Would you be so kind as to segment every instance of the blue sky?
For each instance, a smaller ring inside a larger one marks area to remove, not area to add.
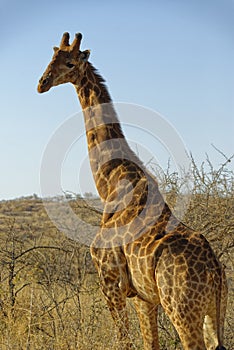
[[[56,129],[70,116],[80,111],[80,106],[74,88],[69,84],[52,89],[49,93],[39,95],[36,90],[38,80],[52,57],[52,47],[58,45],[63,32],[68,31],[72,38],[77,31],[83,33],[82,49],[91,48],[90,60],[106,80],[113,101],[138,104],[160,112],[176,129],[199,165],[205,158],[207,152],[214,165],[218,167],[225,159],[211,147],[212,143],[229,157],[233,152],[234,146],[234,2],[230,0],[196,0],[120,1],[116,2],[104,1],[17,1],[5,0],[0,2],[1,78],[1,103],[0,107],[1,123],[0,135],[1,151],[1,180],[0,199],[13,198],[40,192],[39,174],[42,156],[49,139]],[[72,184],[67,175],[66,190],[76,190]],[[79,162],[79,149],[72,159]],[[86,148],[85,139],[81,147]]]

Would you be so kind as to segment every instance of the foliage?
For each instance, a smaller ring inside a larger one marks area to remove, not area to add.
[[[113,336],[114,325],[100,291],[98,279],[91,261],[88,248],[64,236],[51,222],[44,208],[42,200],[34,195],[33,197],[0,202],[0,262],[1,266],[0,275],[0,346],[1,350],[14,349],[78,349],[82,350],[101,349],[116,349],[118,344],[115,336]],[[233,298],[234,294],[233,279],[234,256],[233,252],[234,242],[234,181],[233,173],[228,170],[229,159],[216,171],[207,158],[205,170],[205,163],[199,169],[194,162],[190,180],[192,184],[192,190],[187,209],[183,211],[183,221],[191,227],[204,233],[212,245],[216,253],[226,266],[226,271],[229,283],[229,299],[225,333],[225,346],[231,350],[234,346],[233,336],[234,320],[232,311],[234,307]],[[175,209],[179,195],[182,199],[184,195],[178,175],[169,171],[161,176],[161,188],[170,206]],[[160,308],[159,324],[161,349],[181,349],[178,335]],[[93,210],[87,202],[78,196],[72,196],[68,198],[70,207],[83,219],[97,226],[101,217],[98,210]],[[128,305],[130,316],[131,337],[134,341],[134,349],[142,349],[142,342],[137,317],[130,301]],[[98,201],[90,195],[89,200]],[[54,199],[46,199],[53,204]]]

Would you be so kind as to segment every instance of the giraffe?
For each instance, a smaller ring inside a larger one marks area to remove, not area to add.
[[[59,47],[54,47],[54,54],[38,85],[38,93],[49,91],[51,87],[70,82],[74,85],[83,111],[91,169],[100,196],[104,204],[103,214],[100,227],[91,246],[91,254],[99,275],[101,287],[109,308],[118,330],[120,348],[127,350],[133,348],[133,342],[129,333],[126,299],[131,297],[138,315],[145,350],[159,350],[157,319],[158,306],[161,305],[178,332],[184,350],[225,350],[223,343],[224,322],[227,298],[227,286],[224,270],[204,236],[188,227],[175,217],[159,191],[157,180],[146,168],[130,148],[123,134],[119,120],[104,80],[89,61],[90,50],[80,51],[82,35],[77,33],[72,44],[69,44],[69,33],[64,33]]]

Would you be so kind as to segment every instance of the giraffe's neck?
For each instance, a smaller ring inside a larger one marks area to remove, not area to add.
[[[109,174],[114,171],[117,166],[125,159],[133,159],[136,163],[140,163],[139,159],[135,155],[130,148],[124,136],[115,110],[111,98],[102,78],[96,71],[91,64],[87,62],[84,74],[75,85],[76,90],[80,101],[84,116],[90,163],[97,189],[102,198],[104,199],[108,196],[107,185],[104,184],[103,173],[103,167]],[[106,182],[110,181],[106,177]]]
[[[76,80],[75,87],[83,110],[89,107],[111,102],[111,98],[106,86],[103,78],[99,75],[94,67],[88,62],[85,63],[85,68],[82,75]]]
[[[87,136],[88,148],[90,150],[96,147],[100,144],[111,139],[122,139],[124,138],[118,118],[108,91],[104,83],[104,79],[99,75],[91,64],[87,62],[86,64],[86,68],[83,75],[79,80],[75,86],[81,106],[83,111]]]
[[[119,121],[108,91],[104,84],[104,80],[98,75],[92,66],[88,62],[84,74],[75,86],[83,110],[91,169],[100,197],[107,203],[114,203],[114,208],[113,212],[117,212],[116,216],[118,220],[129,221],[133,217],[137,217],[144,207],[149,204],[149,209],[147,213],[150,225],[159,220],[168,221],[171,216],[171,211],[164,201],[162,196],[158,188],[156,179],[152,177],[135,154],[130,148],[122,132]],[[110,216],[113,223],[115,214],[110,215],[107,213],[103,220],[109,222]],[[126,212],[121,219],[120,211]],[[112,212],[112,206],[108,212]]]

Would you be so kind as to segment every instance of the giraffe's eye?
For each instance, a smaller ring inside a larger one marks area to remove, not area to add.
[[[73,68],[74,66],[75,65],[69,62],[65,64],[67,65],[66,66],[69,68]]]

